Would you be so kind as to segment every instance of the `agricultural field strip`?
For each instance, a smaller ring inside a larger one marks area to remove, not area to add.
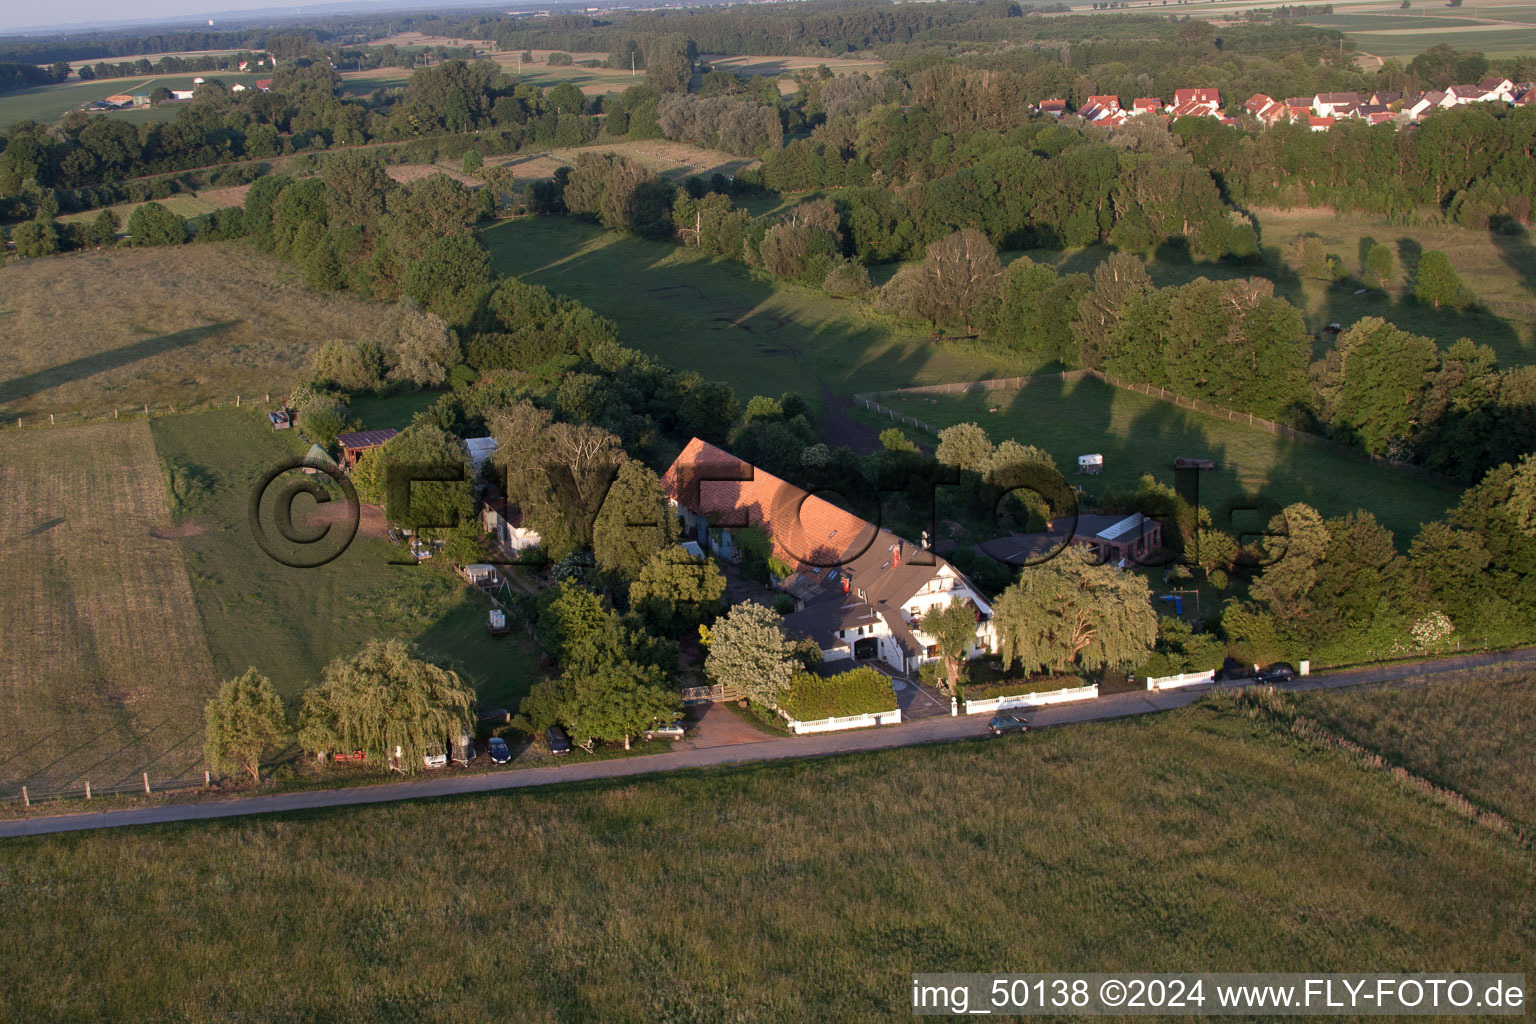
[[[162,779],[180,776],[201,764],[201,707],[211,692],[214,672],[179,547],[155,534],[168,523],[163,480],[146,423],[96,425],[65,431],[7,433],[0,441],[0,487],[8,497],[0,514],[0,555],[10,568],[12,587],[0,606],[0,628],[7,640],[0,653],[0,760],[0,786],[9,794],[24,780],[36,790],[61,787],[87,777],[102,786],[134,781],[142,770]]]

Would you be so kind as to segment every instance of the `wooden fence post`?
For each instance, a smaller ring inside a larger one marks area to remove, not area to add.
[[[211,779],[210,772],[206,769],[204,773],[205,777],[205,788],[211,788]]]
[[[236,408],[240,407],[241,403],[240,395],[237,395],[236,400]]]
[[[85,798],[88,800],[92,799],[91,790],[91,786],[88,779],[85,783]]]
[[[27,788],[24,784],[22,787],[22,794],[24,806],[30,808],[30,801]]]
[[[55,421],[54,413],[50,413],[50,425],[54,425]]]
[[[142,773],[145,794],[147,795],[151,794],[150,784],[147,776],[147,772]]]

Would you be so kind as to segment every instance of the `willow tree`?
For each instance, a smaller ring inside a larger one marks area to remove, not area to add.
[[[371,642],[355,655],[335,659],[325,668],[321,683],[304,695],[299,722],[299,740],[304,749],[322,756],[329,750],[363,750],[370,760],[411,773],[422,767],[425,754],[439,751],[452,736],[472,730],[474,693],[455,673],[413,656],[409,647],[397,640]]]
[[[1053,560],[1025,568],[1016,582],[994,601],[995,620],[1002,637],[1002,659],[1005,670],[1017,659],[1027,673],[1045,670],[1066,671],[1075,665],[1088,670],[1141,663],[1157,639],[1157,622],[1148,585],[1143,577],[1099,563],[1081,547],[1070,546]]]
[[[263,753],[279,744],[288,730],[283,702],[268,679],[252,668],[243,675],[225,682],[218,693],[206,706],[205,756],[212,767],[219,771],[239,770],[249,773],[253,782],[260,782],[260,759]]]

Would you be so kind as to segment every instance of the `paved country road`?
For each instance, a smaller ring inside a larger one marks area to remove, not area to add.
[[[221,800],[25,818],[0,822],[0,838],[314,809],[496,791],[731,764],[833,755],[974,738],[986,735],[988,715],[927,718],[900,725],[847,732],[776,738],[757,742],[570,765],[440,777],[359,787],[232,798]],[[1425,662],[1331,672],[1293,680],[1287,690],[1330,689],[1391,682],[1493,665],[1536,664],[1536,647],[1507,652],[1461,656]],[[1030,711],[1033,728],[1128,717],[1191,705],[1211,688],[1204,686],[1164,692],[1137,691]]]

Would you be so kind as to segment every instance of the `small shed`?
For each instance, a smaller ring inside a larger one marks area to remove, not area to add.
[[[1175,469],[1213,470],[1215,466],[1214,461],[1210,459],[1196,458],[1175,457],[1173,464]]]
[[[510,631],[504,610],[497,608],[488,610],[488,631],[492,636],[505,635]]]
[[[306,474],[314,475],[324,471],[316,466],[334,468],[338,467],[334,459],[319,444],[312,444],[306,454],[304,470]]]
[[[1079,474],[1097,475],[1102,473],[1104,460],[1103,455],[1099,453],[1080,455],[1077,460]]]
[[[337,439],[342,449],[342,464],[349,472],[354,469],[363,454],[381,447],[398,433],[394,428],[386,428],[339,434]]]

